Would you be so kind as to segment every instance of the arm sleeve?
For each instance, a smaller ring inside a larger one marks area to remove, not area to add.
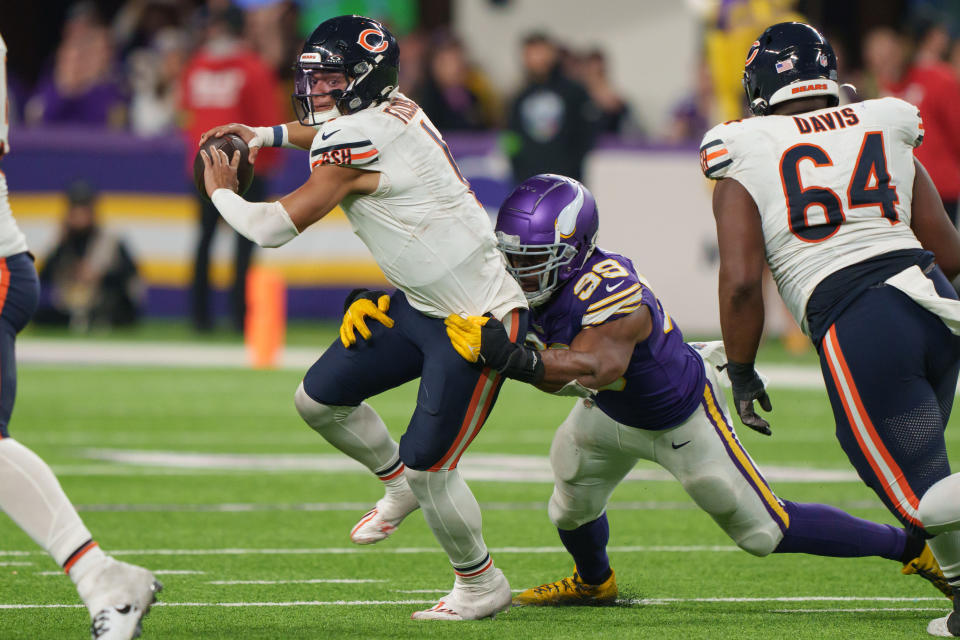
[[[280,201],[269,203],[250,203],[229,189],[221,188],[214,191],[211,200],[221,215],[235,230],[248,239],[262,247],[279,247],[300,234]]]

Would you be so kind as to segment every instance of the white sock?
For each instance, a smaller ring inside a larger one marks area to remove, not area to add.
[[[344,406],[330,406],[319,403],[308,396],[301,383],[295,394],[295,404],[301,416],[307,424],[338,449],[366,466],[374,473],[387,468],[398,460],[399,446],[392,438],[382,420],[368,404],[362,402],[358,407]]]
[[[927,541],[948,582],[955,587],[960,586],[960,531],[950,531],[931,538]]]
[[[482,518],[478,502],[463,479],[458,470],[438,471],[417,471],[408,468],[405,473],[409,485],[418,500],[426,521],[451,561],[459,579],[471,580],[477,579],[493,565],[481,534]]]
[[[45,549],[76,583],[89,571],[100,565],[106,557],[96,544],[50,468],[39,456],[12,438],[5,438],[0,441],[0,507],[39,545]]]

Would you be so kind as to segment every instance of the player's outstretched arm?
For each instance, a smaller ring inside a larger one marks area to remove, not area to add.
[[[734,179],[725,178],[718,181],[713,194],[713,210],[716,223],[720,258],[719,281],[719,300],[721,329],[728,361],[728,373],[732,386],[735,406],[742,422],[747,426],[766,435],[771,435],[769,423],[755,413],[753,403],[756,399],[764,410],[770,411],[772,406],[754,364],[762,333],[764,318],[762,283],[765,254],[760,215],[756,204],[746,188]]]
[[[635,311],[616,320],[582,330],[571,342],[569,349],[549,349],[542,352],[545,369],[544,381],[537,386],[544,391],[555,392],[574,381],[589,389],[600,389],[618,380],[626,371],[635,346],[649,336],[653,326],[650,311],[645,305]]]
[[[237,168],[239,164],[239,151],[230,160],[222,150],[218,149],[211,156],[201,149],[204,166],[205,185],[210,198],[224,219],[242,235],[262,247],[274,247],[283,245],[309,226],[326,215],[346,196],[352,194],[370,194],[379,187],[379,173],[366,171],[335,165],[322,165],[315,168],[307,182],[295,191],[277,202],[267,203],[250,203],[237,194]]]
[[[598,389],[617,380],[626,370],[635,345],[649,335],[653,324],[647,307],[642,307],[635,312],[623,318],[584,330],[572,341],[569,350],[553,350],[539,351],[527,346],[511,342],[502,323],[490,317],[470,316],[466,318],[453,314],[446,318],[447,333],[455,350],[468,361],[491,367],[507,377],[531,383],[545,391],[555,392],[574,382],[588,389]]]
[[[199,146],[203,146],[207,139],[219,137],[232,133],[239,136],[247,143],[249,150],[248,160],[253,164],[261,147],[292,147],[309,150],[317,131],[314,127],[304,125],[297,121],[269,127],[251,127],[245,124],[233,123],[222,125],[209,129],[200,136]]]
[[[960,273],[960,234],[947,215],[941,199],[929,175],[921,163],[915,159],[915,174],[912,203],[911,228],[924,248],[934,253],[937,263],[946,276],[952,280]]]

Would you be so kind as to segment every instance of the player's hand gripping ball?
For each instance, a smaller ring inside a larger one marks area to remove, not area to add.
[[[219,149],[226,154],[228,164],[233,159],[235,151],[239,151],[239,163],[237,167],[238,193],[242,196],[249,188],[254,175],[253,166],[249,161],[249,147],[240,136],[233,134],[228,134],[221,137],[209,138],[201,147],[196,154],[194,164],[194,180],[196,188],[203,198],[209,200],[205,179],[205,165],[200,150],[206,151],[212,160],[212,153]]]

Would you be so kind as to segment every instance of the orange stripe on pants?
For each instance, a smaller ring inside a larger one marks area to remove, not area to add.
[[[917,511],[920,502],[905,479],[904,474],[890,454],[876,430],[864,406],[860,395],[839,344],[835,324],[829,330],[824,338],[827,360],[836,390],[844,409],[848,421],[861,451],[880,483],[891,503],[904,518],[917,526],[922,527]],[[896,496],[896,489],[902,494],[903,498]],[[903,507],[904,499],[910,508]],[[831,355],[835,357],[838,362],[833,362]],[[845,387],[849,392],[849,399],[845,391]]]

